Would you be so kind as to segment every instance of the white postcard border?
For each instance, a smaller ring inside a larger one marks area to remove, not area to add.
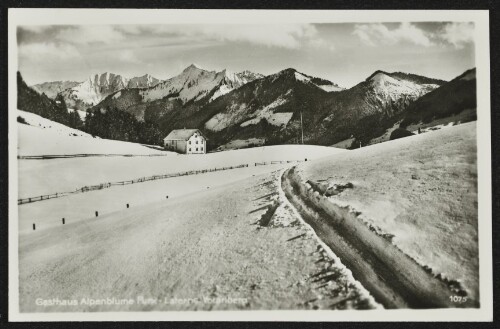
[[[15,113],[17,98],[17,49],[16,28],[20,25],[39,25],[160,24],[249,24],[383,22],[466,21],[475,23],[475,56],[477,72],[477,92],[478,194],[479,213],[478,218],[480,278],[480,309],[390,310],[348,311],[178,311],[164,312],[40,313],[19,313],[19,294],[17,202],[18,189],[17,166],[17,127],[15,115],[9,115],[9,269],[9,321],[282,321],[493,321],[493,316],[491,178],[490,86],[489,47],[489,12],[485,10],[363,10],[219,10],[125,9],[9,9],[8,21],[9,103],[9,113]]]

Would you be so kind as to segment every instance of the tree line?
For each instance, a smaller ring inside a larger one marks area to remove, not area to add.
[[[98,136],[102,138],[156,145],[161,145],[164,136],[158,126],[153,122],[147,122],[139,121],[131,114],[114,108],[108,107],[105,109],[94,109],[88,111],[85,120],[84,126],[82,130],[94,136]]]
[[[60,94],[53,100],[48,97],[44,93],[40,94],[26,84],[19,71],[17,74],[18,98],[18,102],[17,106],[19,110],[33,113],[45,118],[88,133],[102,138],[155,145],[161,145],[164,136],[156,123],[152,121],[138,121],[132,114],[113,108],[108,107],[104,109],[89,109],[83,121],[76,110],[69,112],[65,100]]]

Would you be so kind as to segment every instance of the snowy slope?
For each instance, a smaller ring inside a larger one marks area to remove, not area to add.
[[[368,79],[377,98],[382,102],[386,103],[390,101],[394,101],[401,97],[401,95],[406,95],[406,97],[411,97],[412,99],[416,99],[425,94],[439,87],[439,85],[430,83],[420,84],[413,81],[391,76],[383,71],[378,71]]]
[[[323,79],[309,76],[292,69],[286,69],[275,74],[267,76],[232,92],[220,98],[213,105],[215,114],[205,122],[204,127],[212,132],[218,133],[228,128],[232,128],[236,134],[240,133],[244,136],[249,134],[241,131],[236,132],[237,128],[247,128],[247,132],[253,129],[269,136],[275,135],[273,129],[286,131],[294,115],[302,111],[305,113],[317,111],[316,107],[321,106],[322,100],[330,97],[328,91],[339,91],[344,89],[334,83]],[[253,126],[272,125],[272,129],[258,129]],[[250,136],[256,138],[267,137],[262,135]],[[296,129],[297,122],[291,128]]]
[[[178,99],[185,103],[191,100],[199,100],[213,93],[211,101],[249,82],[262,77],[262,75],[246,71],[238,73],[226,73],[226,70],[218,72],[205,70],[197,67],[194,63],[182,71],[179,75],[165,81],[152,88],[147,89],[140,92],[143,97],[143,101],[149,102],[167,97],[171,99]]]
[[[105,73],[101,74],[96,74],[88,78],[79,85],[62,92],[68,106],[71,107],[75,107],[76,101],[80,101],[85,104],[90,105],[94,105],[101,101],[106,96],[127,86],[128,80],[120,75],[118,75],[111,73]]]
[[[238,73],[230,72],[228,70],[224,70],[225,76],[222,83],[216,90],[213,95],[210,99],[210,102],[217,98],[230,92],[231,91],[240,87],[247,83],[264,77],[264,75],[246,70]]]
[[[127,84],[127,88],[145,88],[152,87],[159,83],[161,81],[148,74],[143,75],[145,76],[138,77],[134,77],[128,80]]]
[[[299,81],[305,82],[306,83],[310,83],[328,92],[339,91],[345,90],[345,88],[341,87],[338,85],[330,81],[322,79],[312,77],[299,72],[295,72],[295,78]]]
[[[164,154],[171,153],[148,147],[141,144],[96,138],[86,133],[46,119],[32,113],[22,111],[18,110],[17,115],[23,117],[29,124],[24,124],[18,123],[18,155],[23,156],[46,155],[96,154],[133,154],[137,155],[158,154]]]
[[[40,94],[44,93],[50,98],[54,99],[57,95],[59,93],[69,88],[72,88],[80,84],[82,82],[70,81],[55,81],[51,82],[46,82],[30,86]]]
[[[41,129],[42,131],[63,136],[73,136],[93,138],[91,135],[80,130],[74,129],[62,124],[42,117],[33,113],[17,110],[16,113],[17,116],[23,118],[31,127],[27,130],[33,130],[30,128],[35,127]],[[27,128],[22,124],[18,124],[18,127]]]
[[[476,123],[467,123],[461,125],[358,149],[336,156],[301,165],[303,178],[315,182],[326,190],[335,188],[336,184],[352,183],[352,188],[347,188],[329,197],[329,201],[340,207],[351,207],[352,211],[360,213],[359,218],[368,225],[372,225],[378,233],[393,237],[391,242],[423,266],[431,267],[432,272],[450,280],[457,280],[466,291],[469,297],[477,301],[479,277],[478,278],[477,178]]]

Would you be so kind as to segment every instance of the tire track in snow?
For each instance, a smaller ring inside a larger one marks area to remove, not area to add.
[[[383,308],[383,305],[377,302],[367,289],[357,280],[353,276],[351,270],[344,265],[341,260],[323,240],[318,235],[313,227],[304,219],[300,213],[288,198],[282,183],[286,173],[290,168],[280,170],[278,177],[279,181],[277,185],[278,193],[278,200],[280,200],[283,205],[289,209],[293,215],[305,228],[313,238],[319,244],[318,251],[324,251],[328,257],[332,260],[335,267],[338,268],[344,277],[348,284],[354,286],[358,293],[360,298],[367,300],[369,307],[375,309],[379,309]],[[337,299],[336,304],[348,299],[350,297],[345,297],[344,299],[340,298]],[[300,237],[297,236],[291,239],[292,240]],[[331,305],[332,308],[336,305]],[[308,234],[306,232],[302,235]]]
[[[348,216],[343,216],[341,212],[323,208],[322,200],[294,177],[294,167],[284,171],[281,180],[281,189],[290,203],[294,205],[299,217],[307,223],[315,232],[319,239],[338,255],[359,281],[371,292],[373,296],[387,308],[435,308],[457,306],[450,303],[449,296],[454,294],[446,285],[429,274],[411,259],[387,241],[376,235],[365,226]]]

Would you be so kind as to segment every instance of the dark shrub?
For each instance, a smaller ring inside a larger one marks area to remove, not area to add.
[[[17,122],[24,124],[28,124],[24,118],[20,116],[17,117]]]
[[[392,132],[390,136],[390,140],[394,140],[397,139],[414,135],[414,134],[407,130],[402,128],[397,128]]]

